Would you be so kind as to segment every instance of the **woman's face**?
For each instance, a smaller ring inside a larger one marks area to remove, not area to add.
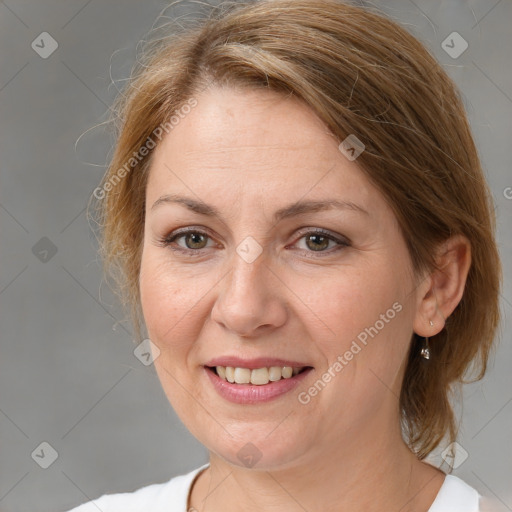
[[[209,450],[235,465],[274,469],[363,448],[398,432],[398,396],[418,298],[406,245],[391,209],[357,164],[340,153],[338,142],[306,106],[294,99],[267,92],[213,88],[196,96],[197,105],[179,121],[156,149],[147,187],[144,242],[140,280],[142,307],[150,339],[161,351],[154,363],[166,396],[186,426]],[[238,382],[230,383],[207,367],[238,367],[233,373]],[[289,378],[288,365],[303,371]]]

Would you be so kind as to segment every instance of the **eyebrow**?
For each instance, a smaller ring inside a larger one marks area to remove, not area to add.
[[[309,213],[314,213],[332,209],[351,210],[367,215],[370,215],[366,210],[357,204],[349,201],[342,201],[335,199],[327,198],[327,199],[312,201],[298,201],[282,208],[276,211],[273,216],[273,221],[277,222],[282,220],[288,218]],[[151,208],[151,212],[159,206],[163,204],[179,204],[200,215],[222,219],[220,212],[216,208],[201,201],[193,199],[189,197],[174,194],[162,196],[154,202]]]

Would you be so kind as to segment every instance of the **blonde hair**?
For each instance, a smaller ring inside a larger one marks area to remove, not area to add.
[[[452,80],[418,40],[389,18],[368,9],[333,0],[266,0],[221,5],[202,21],[146,45],[143,59],[135,66],[131,79],[116,103],[117,144],[107,172],[95,193],[97,218],[101,229],[101,250],[107,274],[113,277],[124,304],[130,308],[138,343],[142,316],[138,289],[143,238],[146,183],[159,127],[172,128],[170,121],[201,90],[211,84],[266,89],[297,96],[321,118],[340,142],[353,133],[366,145],[356,163],[385,197],[396,215],[417,273],[435,270],[434,248],[452,235],[463,234],[471,243],[472,262],[462,299],[439,334],[431,339],[431,363],[423,365],[419,351],[421,338],[413,334],[400,397],[401,419],[405,440],[421,460],[428,455],[447,435],[452,442],[457,436],[457,423],[449,398],[471,367],[479,380],[484,374],[498,323],[501,267],[494,234],[495,228],[494,209],[460,96]]]

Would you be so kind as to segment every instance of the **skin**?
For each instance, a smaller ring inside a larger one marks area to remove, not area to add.
[[[265,91],[213,88],[196,95],[198,104],[162,141],[154,155],[146,192],[146,215],[140,281],[142,307],[150,339],[161,351],[154,364],[167,398],[187,428],[210,452],[210,467],[197,478],[189,498],[189,507],[202,511],[346,510],[427,511],[444,481],[444,472],[418,460],[401,439],[398,400],[411,335],[434,336],[461,299],[470,260],[469,244],[462,236],[449,239],[437,252],[442,271],[422,276],[414,275],[406,246],[391,208],[354,161],[350,161],[338,150],[338,142],[309,108],[296,99]],[[234,354],[244,358],[273,356],[305,362],[314,368],[299,388],[271,402],[254,405],[231,404],[216,393],[202,367],[212,357]],[[299,402],[296,395],[312,386],[367,326],[373,326],[397,301],[402,308],[307,405]],[[364,209],[335,209],[292,216],[277,223],[271,219],[275,211],[298,200],[324,200],[328,198],[349,201]],[[180,194],[218,208],[222,219],[201,215],[179,204],[152,205],[164,194]],[[240,257],[235,248],[249,235],[261,246],[262,252],[251,264]],[[181,237],[165,248],[159,240],[187,225],[207,234],[206,238]],[[237,458],[237,452],[248,443],[256,445],[262,458],[250,469]],[[350,243],[346,246],[321,239],[319,252],[310,233],[320,228]],[[171,246],[189,250],[200,256],[172,251]]]

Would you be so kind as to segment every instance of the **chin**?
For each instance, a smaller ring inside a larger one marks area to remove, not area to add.
[[[279,422],[274,425],[275,431],[269,434],[273,430],[268,428],[268,422],[262,427],[248,427],[246,422],[226,428],[227,432],[219,426],[208,431],[208,434],[197,438],[207,449],[230,464],[243,468],[265,471],[273,471],[285,469],[293,464],[304,455],[308,444],[299,430],[291,432],[285,425],[277,426]],[[277,431],[282,427],[284,427],[278,436]],[[218,434],[213,437],[213,433]]]

